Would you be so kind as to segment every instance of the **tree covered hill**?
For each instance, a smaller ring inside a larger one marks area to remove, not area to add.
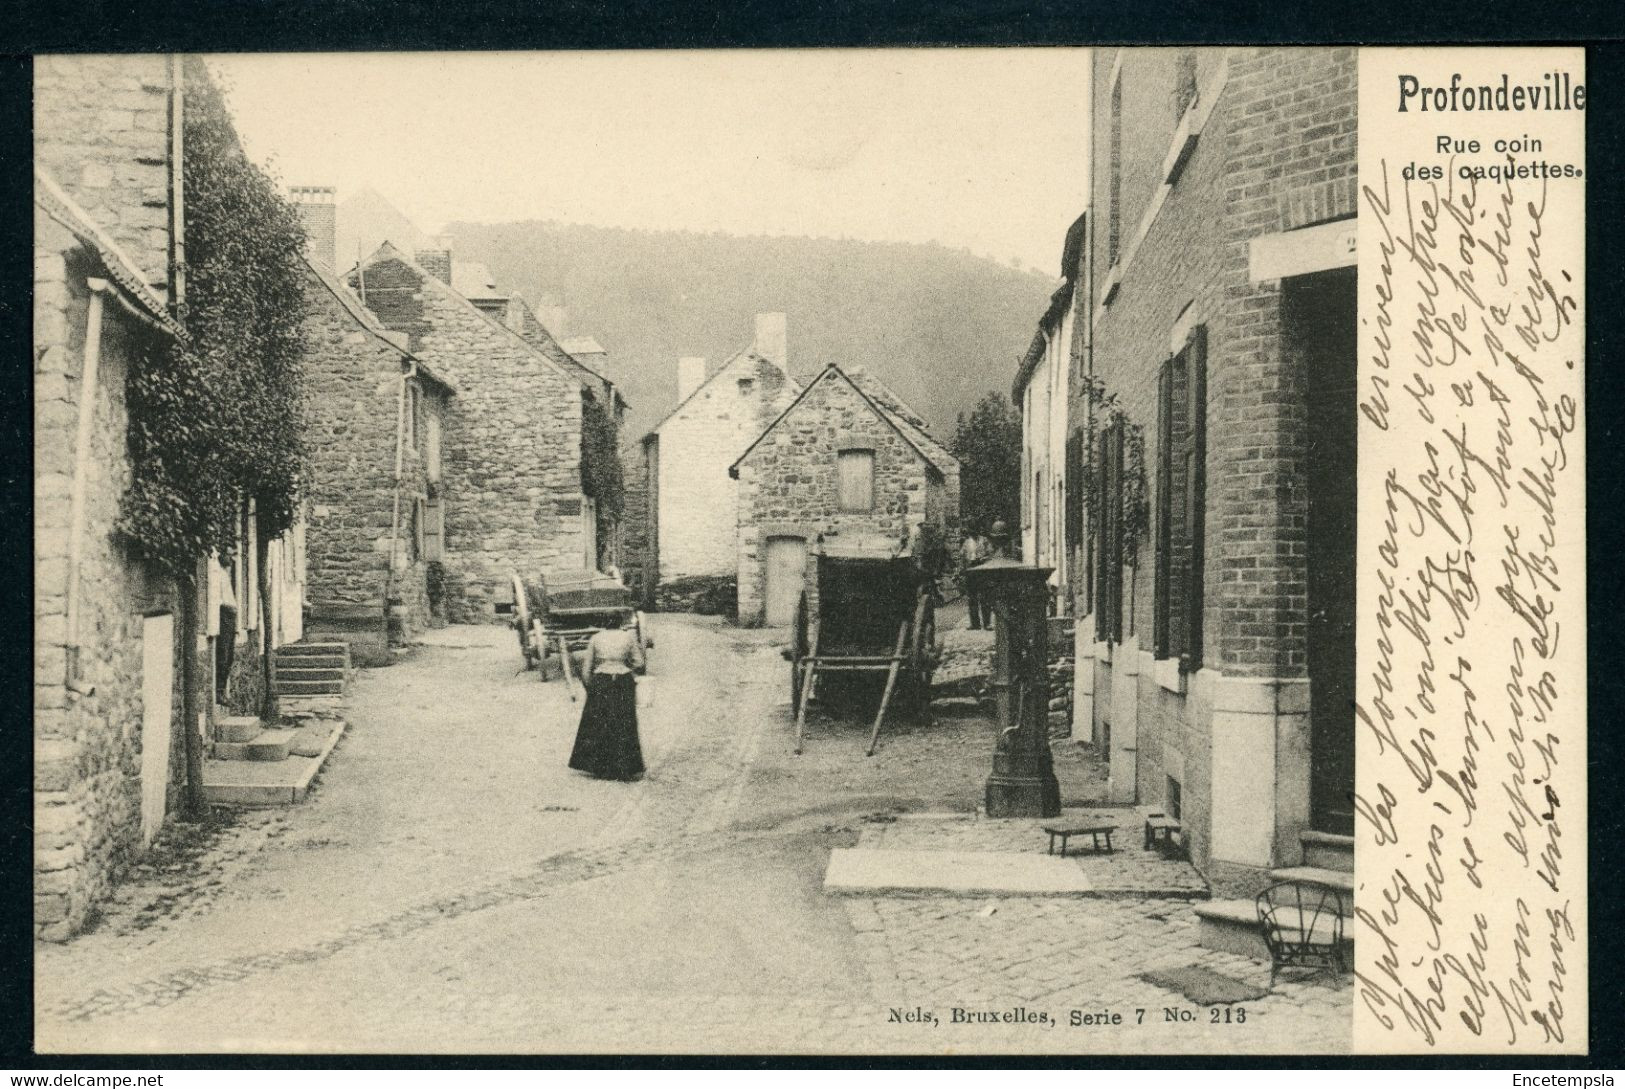
[[[501,288],[523,294],[547,321],[546,304],[560,301],[566,309],[560,337],[592,335],[609,351],[611,374],[632,406],[627,432],[640,436],[675,406],[677,358],[704,355],[713,369],[751,341],[756,312],[786,312],[791,370],[804,378],[830,362],[865,365],[912,405],[945,443],[952,436],[957,413],[968,412],[988,391],[1006,391],[1054,284],[1050,277],[940,246],[783,236],[753,236],[610,228],[533,221],[507,224],[451,223],[457,259],[484,262]]]

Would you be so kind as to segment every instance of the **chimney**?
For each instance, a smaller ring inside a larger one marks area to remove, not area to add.
[[[538,319],[547,331],[557,339],[565,339],[569,334],[567,309],[562,299],[557,296],[545,296],[536,309]]]
[[[755,336],[752,348],[756,354],[784,368],[788,368],[787,347],[787,331],[786,316],[784,312],[757,313],[755,320]]]
[[[452,281],[452,237],[448,235],[439,235],[432,239],[432,248],[418,250],[415,255],[416,262],[426,271],[449,286]]]
[[[336,202],[334,186],[292,186],[290,195],[298,210],[307,237],[306,248],[307,256],[331,270],[336,268],[335,238],[336,230]]]
[[[706,380],[706,357],[683,357],[678,360],[678,403],[685,401]]]

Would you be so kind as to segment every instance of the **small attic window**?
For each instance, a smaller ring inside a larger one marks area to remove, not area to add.
[[[873,449],[846,449],[838,452],[838,508],[844,512],[867,512],[874,509],[874,487],[875,453]]]
[[[748,396],[752,393],[754,386],[754,380],[751,378],[741,378],[737,380],[737,387],[739,395],[744,396]]]

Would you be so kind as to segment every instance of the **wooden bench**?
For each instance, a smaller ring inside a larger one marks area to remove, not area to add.
[[[1159,847],[1172,847],[1174,843],[1174,835],[1181,832],[1181,825],[1179,821],[1165,816],[1160,813],[1153,813],[1147,818],[1144,828],[1144,845],[1147,850]]]
[[[1080,825],[1078,826],[1046,826],[1042,829],[1049,835],[1049,844],[1048,853],[1054,854],[1057,838],[1060,842],[1060,854],[1065,857],[1067,850],[1068,839],[1073,836],[1089,835],[1092,840],[1092,849],[1098,853],[1101,849],[1103,836],[1105,853],[1113,853],[1112,834],[1117,830],[1115,825]]]

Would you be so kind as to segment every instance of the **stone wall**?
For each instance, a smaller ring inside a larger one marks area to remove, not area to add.
[[[459,390],[448,406],[442,437],[445,502],[445,580],[448,620],[459,623],[496,622],[495,603],[507,600],[511,572],[529,579],[585,567],[580,459],[582,385],[571,375],[387,244],[365,266],[365,302],[387,328],[408,333],[410,351]]]
[[[651,489],[645,451],[640,442],[622,448],[621,455],[624,486],[624,505],[620,523],[621,543],[621,568],[624,582],[646,609],[653,606],[653,574]]]
[[[827,369],[817,383],[739,464],[737,537],[739,584],[739,618],[742,623],[761,623],[764,605],[766,540],[773,536],[802,536],[811,544],[820,533],[879,533],[901,540],[926,518],[929,470],[923,458],[858,392],[844,375]],[[866,513],[839,510],[837,454],[844,449],[874,450],[874,508]]]
[[[662,499],[656,533],[660,581],[735,574],[736,486],[727,469],[794,398],[799,389],[778,365],[747,351],[730,361],[657,428],[659,447],[658,486]]]
[[[169,124],[170,75],[167,56],[151,54],[37,56],[34,61],[34,149],[36,160],[91,218],[116,241],[162,298],[166,295],[170,255],[169,204],[170,149]]]
[[[66,591],[69,574],[71,499],[88,298],[84,276],[100,273],[71,234],[36,213],[34,257],[35,657],[34,901],[36,934],[57,941],[77,931],[143,843],[141,810],[143,724],[143,695],[143,628],[146,615],[165,611],[176,617],[171,653],[172,716],[168,728],[166,811],[183,777],[179,669],[183,645],[174,585],[149,574],[117,541],[113,531],[129,478],[125,384],[133,353],[147,349],[154,334],[131,319],[115,301],[106,302],[78,581],[81,683],[77,692],[67,687]]]

